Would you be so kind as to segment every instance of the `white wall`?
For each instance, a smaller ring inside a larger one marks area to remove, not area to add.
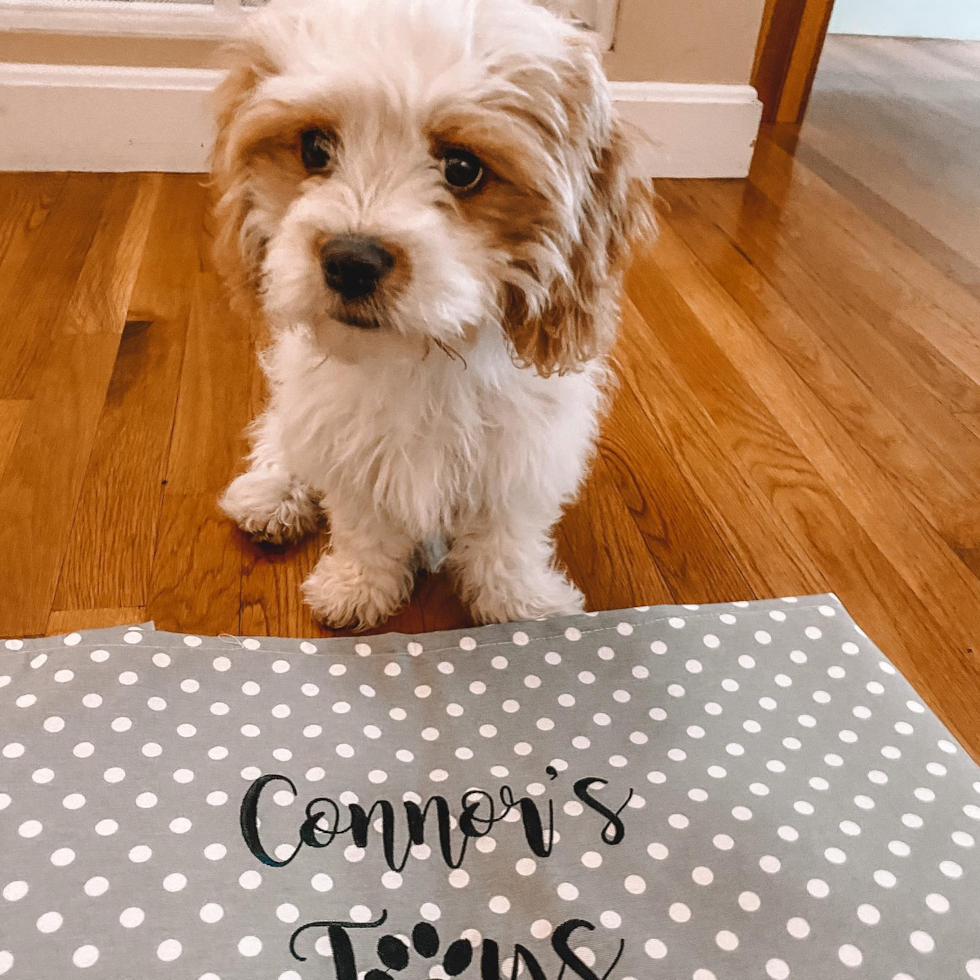
[[[831,33],[905,37],[947,38],[965,40],[980,40],[980,0],[836,0],[830,27]]]

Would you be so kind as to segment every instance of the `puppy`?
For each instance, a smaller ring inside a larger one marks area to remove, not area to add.
[[[334,626],[374,627],[407,602],[421,553],[446,563],[478,622],[513,621],[582,611],[584,597],[556,565],[552,528],[578,490],[593,452],[616,325],[623,268],[632,242],[653,232],[652,188],[636,176],[631,139],[616,118],[596,47],[585,31],[527,0],[272,0],[233,49],[231,72],[222,86],[214,166],[217,265],[242,309],[265,320],[273,340],[260,359],[269,387],[268,407],[253,425],[248,470],[228,486],[220,505],[248,534],[279,543],[313,530],[322,507],[330,519],[331,545],[303,586],[305,598],[320,619]]]

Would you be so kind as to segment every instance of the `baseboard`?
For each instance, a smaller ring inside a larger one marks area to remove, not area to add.
[[[0,171],[137,171],[204,172],[213,135],[209,97],[222,75],[217,71],[200,69],[0,64]],[[761,106],[752,87],[661,83],[614,83],[614,95],[623,115],[647,138],[641,155],[648,175],[654,177],[738,177],[747,174],[761,116]]]
[[[701,178],[742,178],[748,174],[762,115],[762,105],[754,88],[747,85],[725,85],[646,82],[642,83],[613,83],[614,98],[622,116],[640,130],[647,142],[640,152],[647,175],[654,177]]]

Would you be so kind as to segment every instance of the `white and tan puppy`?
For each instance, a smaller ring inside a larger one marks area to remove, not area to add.
[[[382,622],[408,600],[420,554],[440,550],[478,621],[508,621],[581,611],[582,595],[555,564],[552,528],[583,480],[595,442],[629,243],[653,231],[652,188],[634,175],[632,146],[616,118],[595,44],[581,29],[527,0],[275,0],[251,22],[220,93],[219,132],[213,159],[219,267],[241,305],[267,321],[273,340],[261,359],[269,384],[268,406],[253,428],[248,470],[229,485],[220,505],[245,531],[274,542],[296,538],[316,526],[321,507],[329,517],[332,544],[303,586],[307,601],[326,623],[366,627]]]

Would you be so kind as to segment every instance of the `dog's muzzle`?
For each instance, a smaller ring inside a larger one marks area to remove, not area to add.
[[[333,238],[323,246],[320,256],[324,279],[328,287],[347,303],[368,299],[373,296],[381,282],[394,266],[395,260],[393,254],[374,238],[362,235],[346,235]]]

